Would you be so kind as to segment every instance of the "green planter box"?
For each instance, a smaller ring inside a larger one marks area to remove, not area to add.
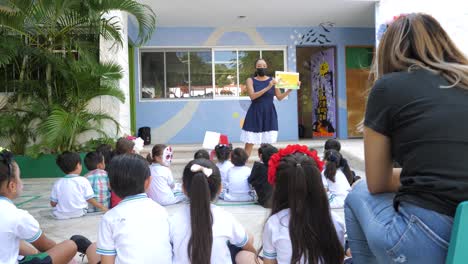
[[[21,171],[21,178],[57,178],[62,177],[65,175],[56,164],[56,159],[57,155],[48,154],[46,155],[41,155],[39,158],[35,159],[31,157],[20,155],[14,157],[19,166]],[[83,167],[82,176],[88,172],[86,168],[83,163],[83,160],[86,153],[80,153],[81,158]]]

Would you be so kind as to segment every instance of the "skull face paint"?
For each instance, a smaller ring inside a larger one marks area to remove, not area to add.
[[[169,146],[164,149],[162,159],[163,165],[167,166],[168,167],[170,166],[173,158],[173,152],[172,147]]]

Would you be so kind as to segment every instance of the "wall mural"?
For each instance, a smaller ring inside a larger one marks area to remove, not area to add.
[[[335,48],[331,48],[314,54],[311,58],[311,73],[312,93],[313,109],[314,113],[312,118],[313,126],[312,125],[313,133],[313,137],[336,137],[336,94],[334,78],[335,73],[334,56]]]

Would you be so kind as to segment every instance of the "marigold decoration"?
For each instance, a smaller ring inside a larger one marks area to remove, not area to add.
[[[302,145],[294,144],[296,145],[289,145],[285,148],[281,149],[270,158],[268,165],[268,181],[271,185],[275,185],[276,181],[276,174],[277,168],[281,159],[286,156],[293,154],[297,152],[300,152],[312,158],[316,163],[319,171],[323,171],[323,163],[318,156],[316,151],[309,151],[308,146]]]

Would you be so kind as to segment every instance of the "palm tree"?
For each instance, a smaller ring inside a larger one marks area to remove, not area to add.
[[[104,134],[100,126],[101,120],[113,118],[98,112],[92,113],[86,110],[91,98],[108,94],[124,102],[124,96],[118,88],[117,81],[121,78],[120,67],[112,63],[99,63],[99,37],[121,46],[123,42],[120,32],[122,28],[118,17],[103,16],[113,10],[123,11],[134,17],[139,27],[139,32],[136,44],[140,45],[149,39],[155,29],[155,14],[149,7],[132,0],[0,0],[0,86],[7,87],[13,92],[4,107],[0,109],[0,124],[8,124],[9,129],[3,130],[0,136],[9,137],[10,143],[22,145],[14,148],[23,152],[27,143],[35,140],[34,135],[29,132],[38,126],[39,147],[48,144],[52,152],[76,148],[76,138],[79,134],[92,129]],[[12,118],[25,120],[22,124],[11,123]],[[7,66],[13,69],[13,76],[5,77],[8,70]]]

